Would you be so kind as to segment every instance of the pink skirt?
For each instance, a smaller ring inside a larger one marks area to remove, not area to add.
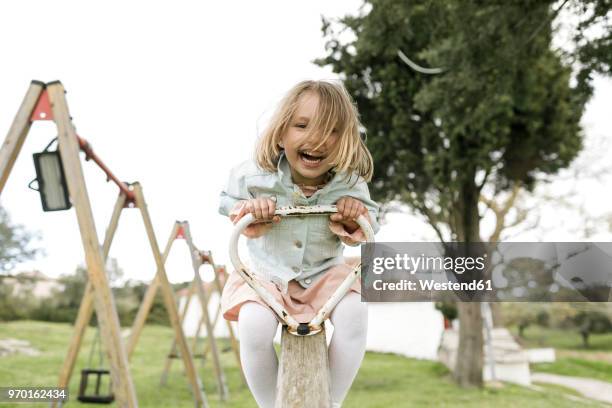
[[[310,321],[340,285],[352,270],[352,266],[341,264],[330,268],[308,288],[303,288],[296,280],[289,281],[287,293],[283,294],[274,284],[262,281],[262,284],[291,315],[300,323]],[[241,306],[246,302],[251,301],[267,306],[259,296],[242,278],[237,272],[232,272],[229,277],[223,289],[221,300],[221,309],[224,319],[237,322]],[[360,279],[357,279],[348,290],[361,294]]]

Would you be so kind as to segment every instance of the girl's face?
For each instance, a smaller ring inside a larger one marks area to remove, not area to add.
[[[297,184],[314,185],[322,184],[326,179],[326,174],[333,166],[330,162],[330,155],[338,139],[338,135],[335,130],[323,145],[316,147],[323,140],[323,135],[316,135],[306,140],[307,127],[316,113],[319,97],[315,92],[306,92],[298,98],[298,105],[294,115],[291,119],[287,130],[281,139],[285,154],[290,165],[293,182]]]

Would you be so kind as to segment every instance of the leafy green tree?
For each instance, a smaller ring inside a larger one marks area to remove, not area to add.
[[[524,338],[525,336],[525,331],[529,326],[534,325],[547,326],[549,319],[548,304],[544,303],[528,302],[509,302],[504,304],[503,303],[504,313],[504,322],[510,326],[517,326],[519,337]]]
[[[18,263],[32,259],[40,253],[40,249],[32,248],[30,243],[35,237],[33,234],[25,230],[23,226],[12,223],[8,214],[4,208],[0,206],[0,273],[12,270]]]
[[[612,332],[612,323],[609,318],[605,313],[598,311],[581,311],[576,316],[574,321],[581,335],[583,342],[583,346],[588,349],[589,345],[589,341],[590,335],[595,333],[598,334]]]
[[[553,303],[548,305],[549,313],[551,317],[551,327],[566,330],[574,330],[581,334],[583,348],[588,348],[591,334],[599,334],[612,332],[612,306],[610,303],[598,302],[588,303],[564,302],[562,303]]]
[[[14,283],[7,282],[4,276],[0,276],[0,322],[5,321],[17,320],[24,318],[23,308],[14,292]]]
[[[579,87],[586,93],[592,93],[592,74],[596,73],[610,77],[612,64],[612,0],[575,0],[569,4],[574,14],[578,16],[577,28],[573,36],[575,47],[572,57],[578,62],[578,71],[577,78]],[[565,0],[563,4],[569,1]]]
[[[79,264],[74,273],[62,275],[57,281],[62,285],[62,289],[56,290],[54,296],[44,300],[40,307],[36,312],[34,318],[41,320],[53,321],[74,322],[77,316],[84,294],[89,277],[88,272],[85,266]],[[117,286],[119,281],[123,276],[123,271],[115,258],[110,258],[107,263],[106,268],[108,278],[110,283],[114,285],[113,292],[116,301],[116,305],[121,322],[129,325],[130,322],[129,318],[137,304],[137,295],[129,286]],[[94,312],[90,325],[97,325],[97,319]]]
[[[376,163],[371,191],[375,199],[387,203],[401,201],[423,215],[442,241],[482,242],[480,226],[482,215],[479,205],[482,189],[487,188],[494,197],[521,188],[532,189],[540,174],[553,174],[570,163],[582,146],[579,122],[588,96],[585,90],[570,86],[571,69],[551,46],[552,21],[556,12],[551,1],[522,0],[511,2],[424,0],[407,2],[398,0],[373,0],[365,2],[360,15],[344,17],[335,24],[323,19],[323,31],[327,39],[327,56],[316,61],[320,65],[329,65],[339,74],[355,99],[368,135],[367,142]],[[463,386],[482,385],[483,350],[482,321],[479,303],[458,303],[460,326],[459,358],[454,373],[456,381]],[[353,39],[345,40],[347,31],[355,35]]]

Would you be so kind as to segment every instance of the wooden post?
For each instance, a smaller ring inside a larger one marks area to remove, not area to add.
[[[159,285],[159,280],[156,274],[155,276],[149,285],[131,328],[127,343],[127,347],[128,359],[131,359],[137,343],[141,334],[150,310],[154,301]]]
[[[199,336],[201,330],[201,326],[205,323],[204,320],[204,316],[201,316],[198,324],[198,328],[196,333],[196,337],[194,339],[194,344],[193,349],[196,350],[197,340]],[[212,321],[212,327],[215,328],[217,324],[220,313],[220,308],[217,308],[215,315]],[[202,353],[203,359],[206,359],[207,354],[210,349],[210,344],[206,342]],[[212,289],[207,295],[207,299],[208,299],[210,303],[210,296],[213,294]]]
[[[15,117],[4,142],[0,150],[0,193],[1,193],[9,176],[16,159],[18,156],[31,126],[31,116],[34,110],[44,88],[45,84],[39,81],[32,81],[30,86]]]
[[[91,319],[93,312],[94,299],[93,286],[88,279],[80,305],[67,355],[64,361],[63,366],[60,372],[58,387],[68,387],[80,348],[85,331]],[[111,244],[115,234],[120,216],[126,200],[125,194],[120,194],[116,201],[109,225],[106,231],[103,247],[103,259],[107,259]],[[55,407],[57,403],[52,401],[51,407]]]
[[[275,408],[331,408],[330,378],[325,329],[323,325],[323,330],[316,334],[308,336],[299,336],[288,333],[286,327],[282,327],[281,344],[281,351],[277,381],[277,392]]]
[[[153,280],[149,286],[142,301],[131,329],[127,347],[128,357],[130,359],[137,343],[153,303],[159,286],[159,282],[158,273],[156,272]],[[165,247],[162,257],[164,264],[172,247],[180,226],[177,221],[174,226]]]
[[[160,385],[166,385],[167,381],[168,374],[171,368],[172,363],[177,352],[177,346],[176,339],[173,339],[170,349],[170,351],[166,359],[160,380]],[[188,289],[187,299],[186,300],[180,315],[180,321],[182,326],[184,321],[193,295],[195,290],[195,283],[196,282],[192,281]],[[196,352],[194,347],[192,346],[192,351],[195,357]]]
[[[232,327],[230,320],[225,320],[228,329],[230,344],[237,362],[237,364],[240,370],[241,378],[244,384],[247,385],[247,383],[241,363],[240,358],[239,346]],[[212,255],[209,254],[209,262],[213,267],[215,274],[215,279],[216,287],[220,297],[222,294],[223,287],[221,284],[217,273],[219,269],[212,259]],[[219,303],[211,326],[216,327],[219,318],[221,314],[221,308]],[[202,316],[200,320],[194,343],[193,350],[197,350],[196,345],[200,330],[204,317]],[[206,356],[210,349],[209,343],[206,343],[202,353],[203,362],[205,362]]]
[[[138,405],[133,383],[128,366],[127,357],[121,338],[119,320],[105,271],[104,260],[100,249],[89,198],[79,157],[79,147],[76,134],[70,118],[62,84],[58,82],[48,84],[47,89],[51,104],[53,115],[57,126],[59,148],[70,193],[76,212],[86,257],[86,262],[90,281],[94,289],[94,302],[102,336],[102,341],[109,356],[110,370],[115,397],[118,407],[134,407]]]
[[[148,287],[131,328],[127,343],[128,343],[127,347],[128,359],[131,359],[137,343],[141,334],[150,310],[154,301],[159,285],[159,280],[156,274]]]
[[[182,224],[186,241],[188,245],[191,254],[194,271],[194,278],[197,294],[199,299],[206,328],[208,341],[212,354],[214,367],[217,378],[218,388],[221,400],[224,401],[228,398],[228,392],[227,385],[224,373],[220,363],[220,359],[218,350],[214,335],[214,329],[208,313],[208,299],[203,287],[203,283],[200,276],[199,269],[201,265],[201,259],[200,252],[195,246],[191,236],[189,224],[184,221]]]
[[[196,332],[192,343],[192,351],[193,349],[195,354],[197,351],[198,342],[201,332],[202,325],[204,324],[204,316],[202,315],[199,320],[197,326]],[[208,346],[206,346],[202,355],[203,361],[206,357],[206,355],[208,348]],[[215,324],[216,320],[213,320],[213,327],[215,327]],[[211,297],[208,297],[211,293],[207,294],[208,300]]]
[[[152,224],[139,182],[132,185],[135,195],[136,205],[140,210],[147,233],[152,251],[156,261],[157,271],[157,276],[161,287],[165,305],[170,319],[185,367],[186,374],[192,386],[192,390],[198,407],[207,407],[208,403],[205,396],[201,382],[196,370],[190,349],[180,323],[174,294],[167,277],[164,264],[154,232]]]
[[[247,384],[242,367],[240,357],[239,345],[237,340],[235,336],[231,321],[224,319],[226,323],[228,329],[230,344],[234,353],[235,358],[240,369],[240,373],[244,384]],[[216,265],[211,252],[209,251],[206,255],[210,264],[213,268],[214,276],[214,282],[220,297],[221,297],[225,283],[227,282],[227,274],[225,275],[225,279],[223,285],[221,283],[219,278],[220,272],[223,269]],[[220,303],[217,311],[217,315],[215,318],[215,324],[212,326],[216,327],[216,320],[221,310]],[[206,349],[203,354],[206,355]]]

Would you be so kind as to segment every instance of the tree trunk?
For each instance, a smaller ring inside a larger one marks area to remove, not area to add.
[[[581,330],[581,334],[583,342],[583,346],[584,348],[588,348],[589,346],[589,332],[584,330]]]
[[[524,324],[520,323],[518,327],[519,331],[519,336],[522,340],[524,337],[524,332],[527,327],[527,324]]]
[[[482,329],[483,323],[480,308],[480,303],[476,302],[458,302],[457,304],[460,323],[459,340],[459,345],[456,364],[454,374],[454,378],[458,385],[462,387],[476,386],[481,387],[483,383],[483,340]]]
[[[458,301],[457,306],[460,326],[459,331],[459,342],[457,354],[457,360],[454,373],[454,380],[462,387],[468,387],[472,386],[483,387],[483,325],[480,302]],[[455,231],[457,242],[474,243],[481,242],[479,228],[480,216],[478,210],[479,191],[473,181],[473,177],[467,177],[461,189],[461,193],[454,212],[455,224],[458,229]],[[473,276],[478,279],[483,276]]]

